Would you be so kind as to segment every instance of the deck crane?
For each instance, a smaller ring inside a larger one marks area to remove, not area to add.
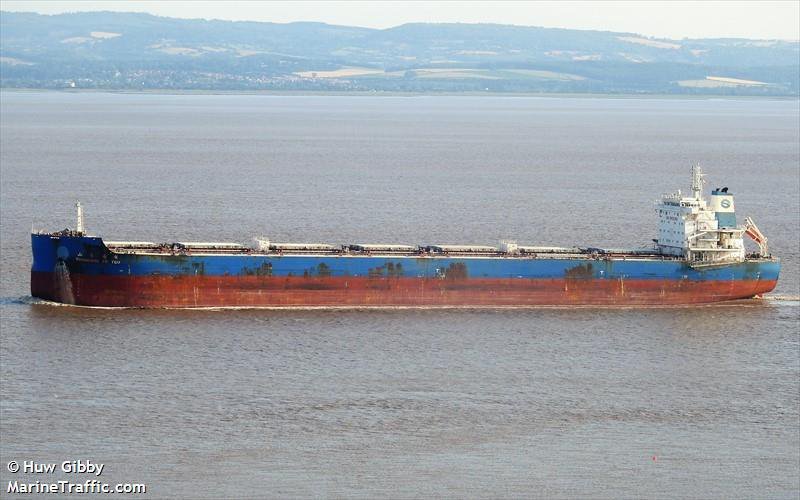
[[[745,232],[759,247],[761,257],[769,257],[768,244],[768,238],[761,232],[753,221],[751,217],[746,217],[744,227]]]

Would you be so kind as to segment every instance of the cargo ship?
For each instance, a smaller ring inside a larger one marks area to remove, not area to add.
[[[315,243],[280,243],[261,237],[248,246],[239,243],[112,241],[85,233],[82,208],[77,202],[77,227],[57,232],[32,232],[31,294],[47,301],[84,306],[151,308],[260,307],[504,307],[537,306],[651,306],[701,304],[755,297],[775,289],[781,264],[768,253],[767,239],[750,219],[737,226],[733,195],[727,188],[714,189],[707,200],[703,195],[704,176],[699,166],[692,167],[691,195],[678,192],[664,196],[656,206],[659,223],[658,234],[651,247],[638,249],[531,246],[503,240],[498,246],[439,244],[418,245],[369,243],[338,245]],[[746,254],[744,236],[754,240],[759,250]]]

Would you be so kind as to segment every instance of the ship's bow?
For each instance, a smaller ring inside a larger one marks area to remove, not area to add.
[[[77,292],[73,277],[76,270],[76,260],[85,252],[87,245],[97,239],[80,235],[56,233],[52,234],[31,234],[32,251],[31,284],[31,295],[38,298],[68,304],[75,304],[80,303],[76,300]]]

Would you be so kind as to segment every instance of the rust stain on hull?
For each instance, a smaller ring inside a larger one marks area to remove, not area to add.
[[[308,276],[272,277],[265,273],[243,276],[208,276],[201,274],[185,276],[96,276],[71,273],[69,287],[57,273],[31,272],[31,292],[33,296],[53,301],[89,306],[161,308],[226,307],[314,307],[404,306],[409,307],[446,306],[559,306],[582,305],[608,306],[701,304],[754,297],[773,290],[777,282],[773,280],[704,281],[666,280],[544,279],[453,278],[445,279]]]

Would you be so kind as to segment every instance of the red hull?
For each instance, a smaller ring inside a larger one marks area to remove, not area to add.
[[[470,279],[459,281],[413,278],[315,277],[203,276],[96,276],[72,274],[66,279],[54,273],[32,272],[31,287],[33,296],[58,302],[88,306],[120,307],[177,308],[210,307],[318,307],[465,306],[485,307],[504,306],[560,306],[577,305],[606,306],[698,304],[748,298],[771,291],[776,285],[776,280],[697,281],[573,279]]]

